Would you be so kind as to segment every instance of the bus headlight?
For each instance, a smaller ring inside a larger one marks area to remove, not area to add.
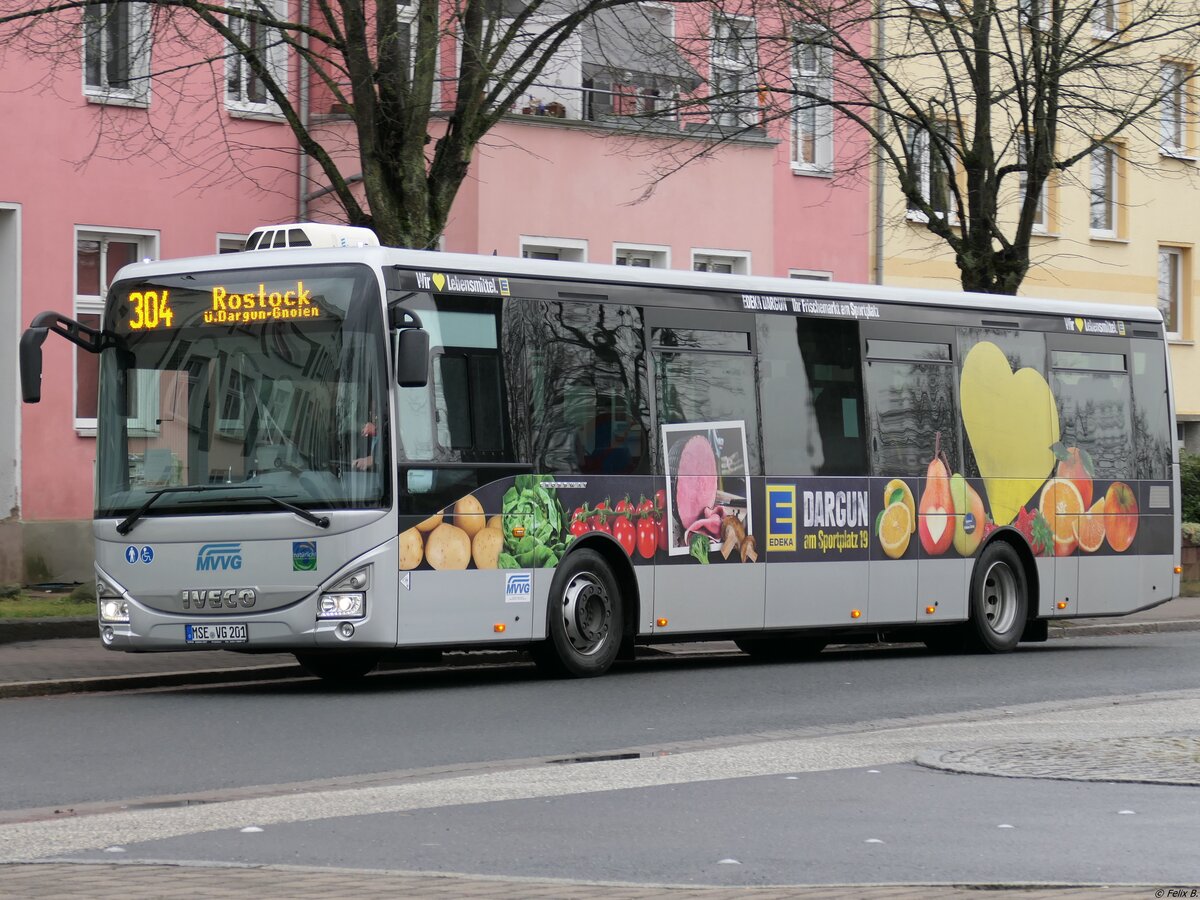
[[[369,576],[370,566],[365,566],[342,577],[321,593],[317,619],[339,619],[360,618],[365,616],[366,602],[366,590],[369,586]]]
[[[337,592],[335,593],[325,593],[321,594],[318,619],[332,619],[359,618],[365,615],[365,592]]]
[[[98,600],[100,621],[106,623],[126,623],[130,622],[128,602],[120,598],[101,598]]]

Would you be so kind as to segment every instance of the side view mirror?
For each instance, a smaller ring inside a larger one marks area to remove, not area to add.
[[[428,381],[428,369],[430,341],[428,332],[419,328],[404,328],[398,332],[396,362],[397,382],[400,387],[424,387]]]
[[[42,345],[48,333],[48,329],[44,327],[38,328],[31,327],[23,333],[19,343],[19,363],[23,402],[32,404],[40,402],[42,371]]]

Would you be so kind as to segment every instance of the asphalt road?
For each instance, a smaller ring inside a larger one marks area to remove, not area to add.
[[[503,761],[571,760],[636,748],[645,753],[740,744],[773,734],[828,734],[871,727],[878,720],[960,714],[1008,705],[1200,688],[1200,658],[1191,632],[1057,640],[1000,656],[938,656],[913,648],[830,651],[813,663],[759,664],[740,657],[625,663],[601,680],[545,681],[530,667],[402,673],[370,677],[359,690],[338,690],[314,681],[1,700],[0,820],[21,817],[20,810],[164,802],[162,797],[245,797],[340,784],[386,782],[414,770],[494,769]]]

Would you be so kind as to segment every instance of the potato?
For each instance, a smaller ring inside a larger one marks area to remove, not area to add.
[[[455,570],[466,569],[471,559],[471,539],[463,529],[451,524],[443,523],[433,530],[428,538],[425,549],[425,556],[430,565],[436,570]]]
[[[489,526],[477,531],[472,542],[472,555],[476,567],[480,569],[495,569],[498,565],[498,556],[504,544],[504,538],[500,529]]]
[[[468,494],[455,503],[453,510],[453,524],[464,530],[471,538],[486,525],[486,519],[482,505],[477,498]]]
[[[502,518],[500,515],[494,515],[487,520],[486,527],[489,528],[495,528],[503,533]]]
[[[443,523],[443,513],[438,513],[423,521],[416,526],[417,530],[423,533],[430,532]]]
[[[404,570],[412,570],[419,566],[424,556],[424,543],[422,534],[415,528],[410,528],[399,535],[399,569]]]

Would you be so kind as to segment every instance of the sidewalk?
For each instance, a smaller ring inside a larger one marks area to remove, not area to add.
[[[135,654],[105,650],[100,641],[94,619],[78,620],[39,620],[35,622],[0,622],[0,698],[76,692],[266,680],[306,676],[291,654],[248,655],[225,651],[205,651]],[[1180,597],[1156,608],[1117,618],[1080,618],[1050,623],[1050,639],[1090,636],[1187,630],[1200,630],[1200,597]],[[646,653],[688,655],[738,652],[731,641],[657,645]],[[448,664],[485,665],[522,658],[513,650],[492,653],[454,654],[447,659]],[[385,670],[405,667],[402,661],[384,665]]]

